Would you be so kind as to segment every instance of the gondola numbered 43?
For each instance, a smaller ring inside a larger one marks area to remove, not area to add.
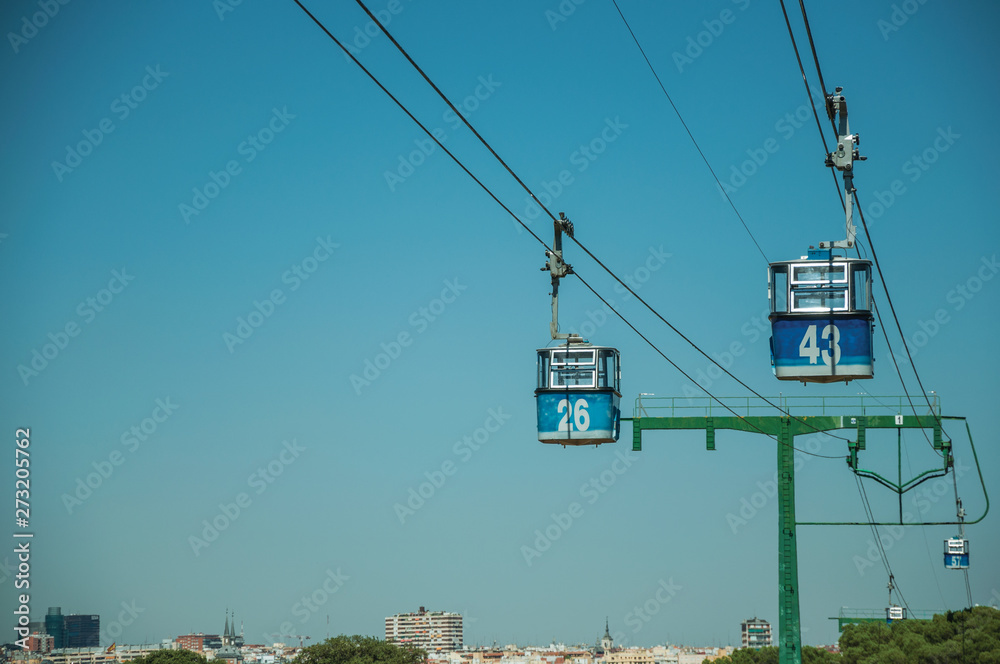
[[[824,383],[873,378],[873,340],[874,320],[871,303],[871,261],[832,256],[832,249],[810,250],[808,256],[798,260],[771,263],[768,270],[768,290],[772,330],[771,349],[773,370],[777,379]]]
[[[872,299],[872,262],[865,259],[834,255],[835,250],[848,250],[855,246],[856,227],[853,223],[853,166],[855,160],[865,160],[858,153],[859,136],[850,132],[846,102],[838,86],[835,94],[827,95],[827,111],[831,120],[839,116],[837,147],[827,156],[826,165],[843,173],[845,204],[846,240],[820,242],[818,249],[810,248],[807,256],[794,260],[771,263],[768,269],[768,294],[770,305],[772,368],[777,379],[824,383],[872,378],[874,374],[873,338],[874,322]]]

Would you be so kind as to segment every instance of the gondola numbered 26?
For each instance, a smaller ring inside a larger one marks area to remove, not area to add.
[[[620,370],[619,353],[615,348],[594,346],[576,336],[568,338],[566,344],[538,350],[538,376],[536,393],[538,438],[541,442],[568,445],[596,445],[616,442],[620,432]]]
[[[551,338],[560,344],[537,350],[537,379],[536,396],[538,438],[541,442],[565,445],[597,445],[616,442],[620,432],[620,361],[618,349],[605,346],[594,346],[578,335],[559,333],[558,328],[558,294],[559,280],[572,272],[572,267],[562,260],[562,233],[573,236],[573,224],[560,212],[560,218],[554,222],[555,237],[552,251],[546,251],[548,261],[544,269],[551,273],[552,293],[552,320],[550,324]]]

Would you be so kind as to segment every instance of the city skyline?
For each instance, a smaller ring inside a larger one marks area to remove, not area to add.
[[[323,636],[317,640],[310,636],[290,634],[280,636],[292,638],[272,643],[245,641],[242,626],[238,635],[235,631],[235,624],[228,622],[220,633],[193,631],[171,637],[133,643],[115,640],[108,644],[90,646],[68,645],[52,649],[65,651],[102,650],[112,653],[115,648],[164,646],[201,652],[205,650],[218,650],[230,643],[240,648],[269,648],[280,645],[292,649],[302,648],[340,635]],[[708,645],[663,642],[649,646],[619,646],[610,634],[610,628],[606,621],[604,636],[598,638],[592,643],[573,643],[558,639],[551,640],[547,643],[493,643],[461,644],[456,648],[449,649],[427,648],[404,640],[394,639],[398,644],[422,648],[432,654],[442,655],[452,651],[505,649],[513,647],[541,650],[612,650],[645,649],[668,646],[687,647],[723,647],[716,644]],[[51,636],[41,627],[31,631],[28,638],[39,636]],[[461,622],[461,614],[427,611],[448,616],[457,616]],[[755,624],[768,622],[753,618]],[[407,614],[386,617],[386,623],[392,618]],[[723,644],[732,647],[740,647],[740,644]],[[305,644],[304,640],[314,640],[313,644]],[[33,622],[32,625],[42,625],[45,623]],[[294,644],[298,639],[299,645]]]
[[[175,635],[134,643],[119,641],[120,630],[113,635],[103,628],[99,629],[102,639],[111,641],[91,646],[73,645],[61,646],[67,649],[94,647],[102,648],[112,645],[142,645],[172,642],[182,648],[199,651],[204,648],[217,649],[229,643],[239,646],[268,646],[285,641],[278,639],[274,642],[246,640],[243,618],[237,633],[235,611],[226,609],[223,629],[217,632],[198,629]],[[390,621],[397,637],[405,636],[404,632],[412,627],[403,627],[400,621],[413,620],[424,616],[435,619],[457,620],[460,641],[457,647],[489,648],[491,644],[479,643],[474,644],[464,643],[464,618],[460,613],[445,611],[427,610],[422,605],[418,611],[397,613],[384,618],[384,629],[381,634],[389,640]],[[531,643],[515,642],[492,644],[501,648],[510,645],[543,648],[554,645],[589,648],[620,646],[610,632],[610,623],[605,618],[604,636],[600,636],[591,643],[551,639],[547,642]],[[273,634],[264,636],[288,637],[286,645],[293,646],[296,639],[304,646],[303,639],[319,642],[338,634],[331,634],[316,638],[308,635],[296,634],[293,629],[291,634]],[[89,614],[61,613],[62,607],[48,607],[46,616],[58,616],[64,619],[69,617],[99,619],[99,615]],[[29,635],[42,634],[52,634],[46,631],[45,619],[31,622]],[[751,620],[755,625],[769,621],[754,617],[740,623],[745,627]],[[126,611],[134,618],[138,607],[133,606]],[[396,638],[399,643],[409,643],[409,638]],[[120,621],[111,621],[110,625],[121,625]],[[657,645],[669,645],[665,642]],[[213,639],[210,643],[205,638]]]
[[[606,628],[601,644],[588,648],[553,643],[547,646],[517,646],[509,644],[502,648],[464,648],[456,650],[427,650],[427,661],[456,664],[470,661],[474,664],[502,661],[511,664],[543,664],[547,662],[582,664],[597,662],[613,664],[700,664],[704,658],[711,660],[733,653],[734,647],[659,645],[649,648],[624,648],[612,647],[612,640]],[[33,649],[29,652],[17,650],[11,653],[14,661],[37,664],[46,661],[56,664],[118,664],[132,662],[141,657],[156,656],[166,650],[186,649],[212,660],[223,660],[231,664],[239,664],[245,661],[251,664],[276,664],[296,660],[302,648],[288,647],[279,643],[272,647],[249,644],[234,647],[230,644],[204,649],[194,635],[180,636],[175,642],[140,645],[123,644],[102,648]],[[329,640],[335,649],[347,643],[370,642],[367,637],[342,636]],[[52,640],[49,635],[35,635],[32,641]],[[836,651],[836,646],[826,649]]]

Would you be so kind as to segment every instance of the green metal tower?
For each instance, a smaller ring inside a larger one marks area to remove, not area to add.
[[[722,398],[719,402],[706,398],[652,398],[639,396],[632,421],[634,451],[641,451],[643,430],[706,430],[706,449],[715,450],[715,430],[723,429],[768,435],[776,440],[778,491],[779,660],[781,664],[802,664],[796,525],[869,525],[868,522],[797,522],[795,508],[795,436],[850,428],[846,459],[851,469],[859,475],[873,477],[901,495],[926,480],[946,474],[952,465],[951,442],[942,435],[941,419],[965,419],[941,417],[935,400],[933,411],[923,416],[899,414],[909,409],[904,397],[879,398],[849,397],[811,397],[775,399],[770,402],[754,398]],[[943,458],[943,467],[926,471],[906,483],[891,483],[872,472],[858,469],[858,451],[865,449],[866,429],[933,429],[933,445]],[[903,523],[901,514],[899,522],[879,523],[874,525],[938,525],[951,522],[912,524]],[[775,404],[780,408],[780,415],[756,415],[765,411],[775,412]],[[985,510],[982,517],[965,523],[976,523],[986,516]]]

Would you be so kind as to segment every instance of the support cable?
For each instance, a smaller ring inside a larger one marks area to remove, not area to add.
[[[827,431],[820,431],[803,419],[793,416],[778,405],[763,396],[747,384],[738,378],[709,355],[671,323],[654,308],[634,291],[628,284],[621,279],[583,244],[576,237],[570,237],[576,244],[581,249],[634,297],[638,301],[644,305],[649,311],[695,350],[719,368],[740,385],[767,404],[773,407],[792,419],[810,428],[815,432],[824,434],[833,438],[847,442],[849,439],[832,434]],[[829,457],[833,458],[843,458],[841,457]]]
[[[938,577],[939,563],[935,564],[928,541],[926,528],[919,528],[925,545],[925,549],[931,570],[931,575],[935,582],[936,588],[940,597],[942,607],[947,605]],[[899,433],[903,444],[901,445],[906,461],[908,474],[913,475],[912,467],[906,446],[905,435],[900,428]]]
[[[920,418],[907,388],[890,341],[887,334],[887,328],[883,323],[877,306],[873,298],[873,306],[879,322],[879,327],[882,333],[889,351],[889,355],[901,384],[903,392],[906,397],[911,409],[920,424]],[[936,449],[923,427],[919,428],[926,442],[931,449],[939,458],[943,458],[944,455]],[[931,411],[933,416],[933,407]]]
[[[359,66],[362,70],[381,90],[387,94],[394,103],[415,123],[468,175],[496,202],[516,221],[526,230],[544,247],[548,250],[550,250],[549,246],[522,221],[513,211],[500,201],[494,193],[481,181],[450,151],[434,136],[432,132],[415,117],[365,66],[327,29],[323,23],[304,6],[300,0],[293,0],[303,11],[355,64]],[[639,332],[635,327],[616,310],[587,283],[578,273],[573,272],[589,290],[593,293],[648,344],[659,354],[687,378],[696,384],[698,384],[693,378],[682,370],[672,361],[650,340]],[[792,450],[820,458],[838,459],[842,459],[844,456],[834,456],[817,454],[790,446]],[[738,416],[731,408],[707,390],[703,389],[710,397],[724,408],[733,413],[733,415]],[[711,360],[724,371],[735,379],[736,378],[696,346],[694,347]],[[774,407],[780,409],[777,405],[773,404],[764,397],[754,392],[759,397]],[[534,197],[534,196],[523,182],[517,178],[523,187]],[[607,267],[602,264],[602,267],[614,276],[615,276]],[[379,23],[380,27],[388,35],[384,27]],[[648,308],[656,313],[648,304],[644,302]],[[481,141],[486,141],[477,133]],[[822,432],[828,435],[833,435],[826,432]],[[494,152],[498,159],[500,157]],[[619,283],[624,283],[619,279]],[[396,43],[394,39],[392,43]],[[509,171],[513,174],[507,166]],[[694,344],[688,340],[689,343]],[[444,95],[439,91],[442,96]]]
[[[529,195],[532,199],[554,222],[557,218],[541,202],[530,189],[512,169],[468,121],[463,114],[429,77],[392,35],[381,22],[369,9],[362,0],[355,0],[358,4],[375,24],[379,27],[391,42],[421,76],[434,90],[465,125]]]
[[[368,9],[363,0],[355,0],[358,4],[421,76],[448,105],[450,109],[454,112],[507,171],[534,200],[539,202],[540,207],[555,221],[556,217],[540,202],[531,190],[472,125],[392,35],[376,16]],[[781,412],[785,412],[782,408],[759,393],[729,371],[682,333],[640,296],[592,253],[576,238],[571,236],[574,242],[651,312],[703,356],[743,387],[767,404]],[[784,413],[799,422],[811,427],[805,420],[792,416],[788,412]],[[821,431],[826,435],[844,441],[848,440],[825,431]],[[714,400],[725,407],[720,400],[713,396]],[[312,19],[322,26],[315,17],[309,14]],[[301,0],[293,0],[301,7]],[[526,225],[518,219],[519,223],[527,229]],[[324,26],[324,31],[330,34]],[[843,458],[838,456],[828,458]]]
[[[819,129],[825,153],[829,154],[829,152],[818,115],[809,88],[807,79],[784,4],[784,0],[780,0],[785,20],[802,77],[806,86],[807,94],[811,102],[815,119]],[[819,82],[824,94],[826,94],[826,89],[822,72],[803,0],[799,0],[800,7],[803,19],[810,45]],[[897,372],[899,376],[902,388],[908,399],[915,416],[919,417],[910,399],[909,394],[895,358],[895,354],[892,351],[892,346],[885,332],[885,328],[882,324],[881,317],[873,297],[872,301],[875,312],[883,331],[890,354]],[[875,249],[865,225],[866,236],[870,245],[875,263],[879,271],[880,278],[882,278],[881,270],[875,257]],[[858,199],[858,210],[864,224],[863,212],[860,201]],[[835,135],[837,134],[837,129],[832,117],[829,118]],[[844,200],[840,193],[839,183],[837,183],[838,196],[841,196],[841,204],[845,205]],[[891,300],[886,289],[887,298],[892,309]],[[835,172],[831,171],[834,175],[835,184],[836,182],[836,176]],[[884,278],[881,283],[886,288]],[[857,198],[856,189],[855,187],[855,198]],[[906,346],[904,338],[903,340],[904,347]],[[900,335],[902,339],[902,332],[900,329]],[[895,313],[893,310],[893,315],[895,319]],[[909,356],[909,351],[907,347],[907,353]],[[922,384],[920,389],[923,391]],[[926,433],[923,434],[927,438]],[[933,407],[931,411],[933,414]],[[926,393],[924,395],[926,399]]]
[[[862,499],[862,503],[865,511],[868,522],[873,534],[873,538],[888,576],[890,587],[890,605],[891,603],[891,590],[894,588],[904,606],[910,611],[910,608],[898,586],[894,585],[894,575],[891,568],[886,551],[881,541],[875,521],[874,515],[862,481],[855,473],[855,479]]]
[[[753,241],[766,260],[768,259],[747,226],[732,200],[725,191],[711,166],[681,115],[654,68],[650,62],[630,25],[618,5],[617,0],[613,0],[616,9],[667,99],[671,105],[702,158],[706,164]],[[783,1],[782,6],[785,19],[802,76],[825,151],[828,151],[820,120],[810,90],[809,85]],[[826,88],[804,6],[800,0],[801,7],[821,88],[825,93]],[[889,352],[904,390],[909,400],[909,395],[894,355]],[[831,171],[842,206],[846,206],[835,172]],[[881,325],[881,319],[879,311],[873,297],[873,306],[884,335],[885,327]],[[860,258],[865,246],[858,240],[855,247]],[[921,429],[925,439],[933,450],[933,446],[925,430]],[[891,345],[886,335],[886,342],[891,352]],[[836,128],[831,117],[831,124],[836,134]],[[935,450],[938,457],[942,455]]]
[[[895,322],[918,384],[930,411],[936,422],[940,423],[940,417],[936,415],[914,365],[897,317],[878,261],[876,252],[865,222],[862,206],[855,187],[854,193],[858,206],[858,211],[873,258]],[[812,96],[809,90],[809,86],[785,7],[784,0],[780,0],[783,13],[798,63],[813,110],[817,125],[820,131],[825,153],[829,154],[826,142]],[[800,8],[810,45],[817,74],[820,84],[825,95],[826,90],[821,68],[803,0],[799,0]],[[913,404],[892,350],[892,346],[888,339],[877,306],[875,306],[875,312],[883,331],[892,358],[904,392],[916,417],[920,418]],[[836,136],[837,128],[830,116],[831,126]],[[840,193],[839,182],[837,190],[846,211],[846,205]],[[836,184],[836,176],[834,172],[834,179]],[[927,438],[926,431],[924,437]]]
[[[920,531],[925,545],[925,549],[931,569],[931,574],[936,586],[942,605],[946,607],[947,603],[943,594],[927,537],[926,529],[921,527]],[[912,467],[905,442],[905,435],[903,429],[899,429],[899,434],[903,443],[901,447],[905,456],[908,471],[911,477],[913,474]],[[885,404],[876,397],[872,395],[863,387],[861,387],[862,391],[877,403],[888,410],[889,406]]]
[[[650,61],[627,20],[621,10],[616,0],[612,0],[617,11],[663,93],[667,99],[695,147],[711,173],[713,177],[752,241],[766,262],[770,262],[729,195],[680,113],[666,89],[662,81]]]
[[[880,282],[885,293],[893,319],[912,369],[929,410],[936,421],[940,422],[940,416],[936,414],[920,378],[915,365],[900,324],[879,262],[875,248],[870,235],[859,198],[855,192],[855,198],[858,198],[858,211],[869,247],[872,253],[873,260],[879,275]],[[911,406],[919,420],[916,410],[911,401]]]
[[[606,300],[587,282],[577,274],[581,282],[589,290],[630,328],[688,380],[698,384],[694,379],[669,358]],[[824,455],[813,453],[784,442],[777,437],[766,432],[749,421],[743,420],[748,426],[774,440],[779,444],[800,453],[824,459],[844,459],[842,455]],[[718,403],[734,416],[744,420],[733,408],[724,403],[708,390],[699,384],[701,388],[710,398]]]
[[[294,0],[297,4],[317,26],[321,28],[326,35],[338,45],[345,54],[367,74],[372,81],[396,103],[399,108],[425,132],[428,136],[432,138],[439,147],[468,175],[496,202],[522,226],[533,237],[548,250],[549,246],[522,221],[501,201],[497,198],[495,194],[466,167],[457,157],[441,144],[425,126],[383,85],[371,72],[364,67],[356,57],[338,40],[330,32],[299,0]],[[719,367],[738,382],[760,398],[776,408],[781,409],[757,393],[748,386],[734,376],[705,353],[661,316],[650,305],[640,298],[606,266],[602,263],[588,250],[578,241],[573,240],[594,260],[610,274],[620,283],[621,283],[652,312],[680,336],[714,364]],[[585,286],[593,293],[624,322],[645,341],[658,353],[687,378],[693,381],[693,379],[661,351],[646,337],[642,334],[621,314],[616,310],[602,297],[581,277],[577,275]],[[449,105],[452,109],[485,145],[498,160],[539,205],[550,217],[555,218],[550,211],[546,209],[523,182],[507,165],[482,137],[468,122],[456,108],[448,101]],[[874,518],[864,490],[863,484],[856,475],[856,480],[861,490],[863,501],[869,520],[869,524],[872,528],[884,564],[892,579],[891,567],[889,566],[888,559],[883,548],[874,523]],[[401,52],[405,52],[378,21],[364,5],[360,0],[357,1],[365,10],[368,14],[379,26],[383,31],[393,42]],[[407,55],[407,59],[419,70],[424,77],[447,102],[447,99],[436,86],[434,86],[422,71],[411,58]],[[787,445],[792,449],[803,453],[822,458],[843,458],[839,456],[831,456],[814,454],[804,450],[798,450],[791,445]],[[735,415],[736,413],[719,399],[706,390],[705,391],[710,397]],[[893,316],[896,321],[897,328],[899,329],[902,337],[902,332],[888,293],[886,288],[886,294],[893,312]],[[871,239],[862,213],[862,221],[868,240],[870,246],[871,244]],[[971,591],[969,588],[968,575],[966,569],[966,585],[971,605]],[[905,598],[897,589],[900,599],[906,604]],[[873,257],[875,258],[876,266],[878,266],[877,257],[875,257],[874,247],[872,246]],[[924,394],[930,408],[930,403],[925,391]],[[880,277],[882,276],[880,266],[879,268]],[[918,383],[921,381],[917,375]],[[930,411],[933,413],[933,406]],[[840,190],[838,185],[838,195]],[[956,495],[957,493],[957,483],[956,485]],[[920,388],[923,390],[922,383]],[[787,13],[786,15],[786,24],[787,22]],[[907,352],[909,356],[909,348]]]
[[[813,38],[807,14],[803,0],[799,0],[799,2],[804,24],[809,42],[819,81],[821,88],[825,94],[827,90],[822,73],[818,58],[817,52]],[[831,116],[830,120],[835,136],[837,133],[837,129]]]
[[[873,536],[874,541],[887,575],[891,577],[892,573],[878,534],[877,528],[874,524],[875,520],[862,482],[859,476],[855,473],[854,475],[859,494],[867,521]]]
[[[549,251],[549,246],[534,232],[480,180],[449,150],[437,138],[433,133],[410,112],[402,102],[398,99],[351,53],[349,49],[332,34],[319,19],[312,14],[299,0],[293,0],[302,10],[366,75],[430,138],[472,179],[499,205],[533,237]]]
[[[965,528],[964,521],[965,513],[959,493],[957,483],[958,483],[957,472],[953,472],[953,481],[956,509],[956,515],[959,522],[959,538],[965,541]],[[969,580],[968,568],[967,567],[962,570],[964,574],[964,581],[967,595],[968,607],[973,607],[971,588]]]
[[[785,6],[784,0],[780,0],[782,10],[793,48],[812,109],[816,123],[824,148],[824,154],[829,154],[825,137],[808,81],[802,62]],[[837,179],[835,170],[831,170],[836,189],[843,208],[846,212],[846,204]],[[828,94],[824,86],[822,90],[824,95]],[[822,85],[822,77],[820,73],[819,77]],[[836,135],[836,127],[834,131]]]

